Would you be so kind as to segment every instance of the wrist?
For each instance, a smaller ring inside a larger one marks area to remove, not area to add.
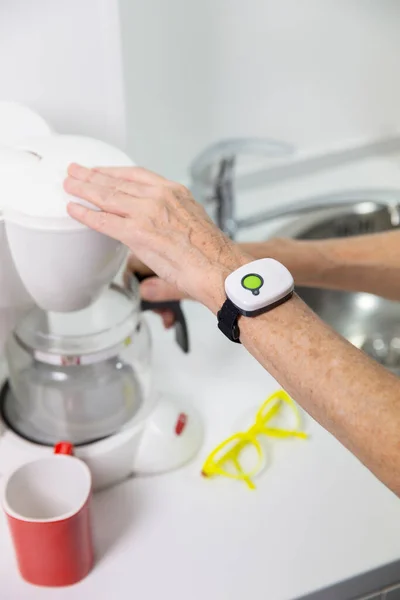
[[[199,300],[216,315],[225,301],[226,300],[225,281],[228,275],[240,267],[250,262],[254,259],[236,247],[235,251],[220,256],[218,262],[212,263],[204,273],[201,282],[201,287],[202,293]]]
[[[241,334],[238,322],[241,316],[249,317],[253,319],[268,312],[272,311],[288,301],[293,296],[294,288],[294,281],[292,275],[284,265],[272,258],[260,258],[243,265],[229,274],[225,281],[226,298],[217,314],[218,327],[230,341],[239,343]]]

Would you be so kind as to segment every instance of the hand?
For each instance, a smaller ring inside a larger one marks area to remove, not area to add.
[[[71,165],[64,186],[67,192],[90,202],[102,210],[96,211],[75,203],[69,203],[68,210],[70,216],[91,228],[116,239],[128,246],[136,256],[163,280],[179,289],[181,293],[199,301],[216,313],[225,299],[224,280],[231,271],[251,260],[213,224],[202,207],[196,203],[188,190],[183,186],[169,181],[149,171],[137,167],[88,169],[77,165]]]
[[[135,273],[147,277],[140,285],[140,293],[142,298],[150,302],[174,301],[189,298],[176,287],[166,282],[158,277],[145,265],[132,254],[131,254],[128,259],[124,275],[124,283],[128,287],[130,277]],[[163,321],[164,326],[167,330],[174,325],[176,318],[175,313],[169,309],[157,310],[153,311],[160,315]]]

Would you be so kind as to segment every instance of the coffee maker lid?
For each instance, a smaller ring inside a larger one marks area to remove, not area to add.
[[[9,175],[0,179],[0,197],[4,197],[3,204],[4,216],[6,220],[31,228],[61,230],[80,229],[84,226],[72,219],[67,212],[67,204],[72,200],[93,208],[90,204],[65,192],[63,188],[63,182],[67,174],[68,165],[73,162],[89,167],[108,166],[133,166],[132,162],[124,152],[104,142],[83,136],[63,135],[53,135],[28,139],[20,143],[13,151],[18,152],[19,158],[9,171]],[[18,174],[18,164],[20,169]]]
[[[45,119],[30,108],[19,103],[7,101],[0,101],[0,144],[4,144],[12,146],[28,136],[44,136],[51,135],[52,129]]]

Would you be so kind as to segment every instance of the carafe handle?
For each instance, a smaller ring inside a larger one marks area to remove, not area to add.
[[[144,300],[141,300],[141,311],[153,310],[151,311],[168,309],[167,310],[172,311],[175,317],[175,322],[174,326],[175,330],[175,339],[178,345],[184,353],[188,353],[190,350],[189,336],[187,324],[185,316],[179,301],[170,301],[152,302]],[[149,277],[154,276],[149,274],[145,275],[138,273],[133,273],[134,276],[138,281],[140,283]]]

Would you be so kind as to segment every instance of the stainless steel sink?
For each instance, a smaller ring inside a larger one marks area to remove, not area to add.
[[[388,301],[373,295],[362,293],[352,293],[300,287],[295,290],[311,308],[325,321],[357,347],[362,349],[380,363],[400,376],[400,303]],[[360,201],[344,207],[324,209],[299,218],[275,233],[279,237],[290,237],[300,239],[321,239],[345,237],[389,230],[398,227],[399,214],[396,208],[374,201]]]

